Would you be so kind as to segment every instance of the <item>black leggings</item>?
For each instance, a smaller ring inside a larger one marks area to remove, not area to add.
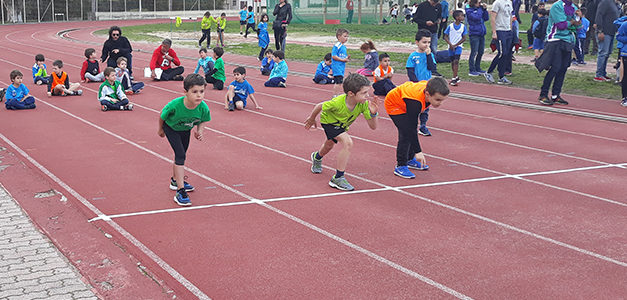
[[[621,62],[623,69],[623,74],[621,80],[621,85],[622,97],[625,98],[627,97],[627,76],[625,76],[627,73],[627,69],[626,71],[627,65],[627,58],[626,56],[622,56],[621,58],[622,62]]]
[[[260,61],[263,60],[264,55],[265,57],[265,52],[267,49],[267,45],[265,48],[261,48],[260,51],[259,55],[258,57]]]
[[[275,44],[276,50],[280,50],[284,51],[285,49],[285,42],[284,35],[286,31],[284,27],[279,27],[277,28],[273,28],[274,35],[275,39]]]
[[[202,42],[206,39],[207,40],[206,44],[207,46],[205,47],[209,48],[211,43],[210,44],[211,38],[210,29],[202,29],[202,34],[203,34],[200,40],[199,41],[199,46],[202,46]]]
[[[249,29],[252,29],[253,32],[255,32],[255,23],[248,23],[246,24],[245,35],[244,35],[246,38],[249,32]]]
[[[179,66],[175,68],[171,68],[164,70],[163,71],[160,78],[161,81],[167,81],[171,80],[177,75],[179,75],[183,74],[184,70],[184,68],[185,67]]]
[[[397,166],[406,166],[408,162],[413,159],[416,153],[422,152],[418,138],[417,128],[418,130],[418,120],[422,105],[418,100],[404,99],[406,106],[406,113],[398,115],[392,115],[390,116],[398,131],[398,141],[396,154],[397,158]]]
[[[190,138],[190,134],[191,130],[181,131],[175,131],[165,123],[163,125],[163,129],[168,140],[175,154],[175,164],[183,166],[186,158],[186,152],[189,146]]]

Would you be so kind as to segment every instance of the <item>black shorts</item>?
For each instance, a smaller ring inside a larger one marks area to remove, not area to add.
[[[328,140],[332,140],[334,143],[338,143],[337,139],[334,138],[337,137],[337,136],[347,131],[343,127],[330,124],[321,124],[325,132],[326,136]]]
[[[246,21],[245,20],[243,21],[240,20],[240,25],[246,25]]]
[[[242,99],[240,95],[238,94],[234,94],[233,99],[232,97],[232,102],[235,104],[239,101],[243,102],[243,107],[245,108],[247,104],[247,103],[246,99]]]
[[[176,165],[184,165],[186,158],[186,152],[189,146],[190,139],[191,133],[190,135],[191,130],[181,131],[175,131],[164,122],[163,129],[165,134],[175,154],[175,158],[174,161]]]
[[[334,83],[337,84],[342,84],[343,82],[343,80],[344,76],[340,75],[339,76],[335,76],[333,77],[334,79]]]
[[[461,56],[462,55],[458,54],[456,55],[452,55],[451,57],[451,61],[455,61],[455,60],[459,61]]]

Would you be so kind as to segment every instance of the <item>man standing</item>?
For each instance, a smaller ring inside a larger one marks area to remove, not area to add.
[[[437,51],[438,38],[437,34],[438,30],[438,26],[441,21],[442,12],[441,11],[442,7],[438,0],[429,0],[419,4],[417,8],[416,12],[413,17],[413,21],[418,24],[418,30],[423,29],[429,30],[431,33],[431,45],[430,43],[431,52],[435,54]]]
[[[598,0],[585,0],[584,5],[583,5],[587,10],[585,16],[590,23],[590,27],[586,34],[586,39],[584,43],[583,48],[584,54],[597,55],[598,49],[596,38],[596,33],[594,29],[596,24],[595,20],[598,3]],[[590,42],[593,44],[591,52],[589,52]]]
[[[351,24],[352,22],[353,15],[354,11],[354,5],[353,0],[348,0],[346,4],[347,14],[347,24]]]
[[[598,5],[595,19],[596,23],[596,29],[598,49],[597,64],[596,77],[593,79],[598,82],[605,81],[611,81],[611,78],[607,76],[606,69],[608,59],[612,52],[612,47],[617,28],[613,23],[618,17],[620,13],[619,5],[621,0],[600,0]]]
[[[512,84],[512,82],[505,77],[505,73],[508,69],[511,70],[512,58],[512,44],[514,36],[512,30],[512,22],[514,18],[512,14],[513,8],[511,0],[496,0],[493,4],[492,9],[490,12],[490,20],[492,31],[492,39],[497,41],[497,54],[492,61],[490,67],[484,75],[487,81],[491,83],[495,82],[492,73],[498,65],[499,81],[496,83],[501,84]]]

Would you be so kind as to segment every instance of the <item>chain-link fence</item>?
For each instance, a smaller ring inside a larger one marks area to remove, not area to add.
[[[160,17],[167,16],[171,13],[193,12],[196,16],[198,11],[216,10],[225,8],[226,0],[0,0],[2,19],[2,24],[13,23],[66,21],[81,20],[94,20],[104,18],[123,18]]]
[[[384,18],[388,18],[389,12],[394,2],[387,0],[384,1],[380,0],[354,0],[352,15],[347,8],[347,0],[293,0],[288,2],[292,7],[292,23],[353,23],[370,24],[379,23]],[[280,0],[268,0],[268,11],[270,16],[272,16],[272,12],[276,4],[278,4]],[[401,13],[398,17],[402,17]]]

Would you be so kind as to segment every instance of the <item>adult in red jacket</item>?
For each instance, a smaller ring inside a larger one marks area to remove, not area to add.
[[[171,47],[172,41],[166,38],[158,48],[154,50],[150,63],[151,77],[156,80],[166,81],[171,80],[183,80],[182,74],[184,70],[176,53]],[[163,71],[161,75],[158,79],[155,69],[159,68]],[[172,67],[173,63],[177,67]]]

